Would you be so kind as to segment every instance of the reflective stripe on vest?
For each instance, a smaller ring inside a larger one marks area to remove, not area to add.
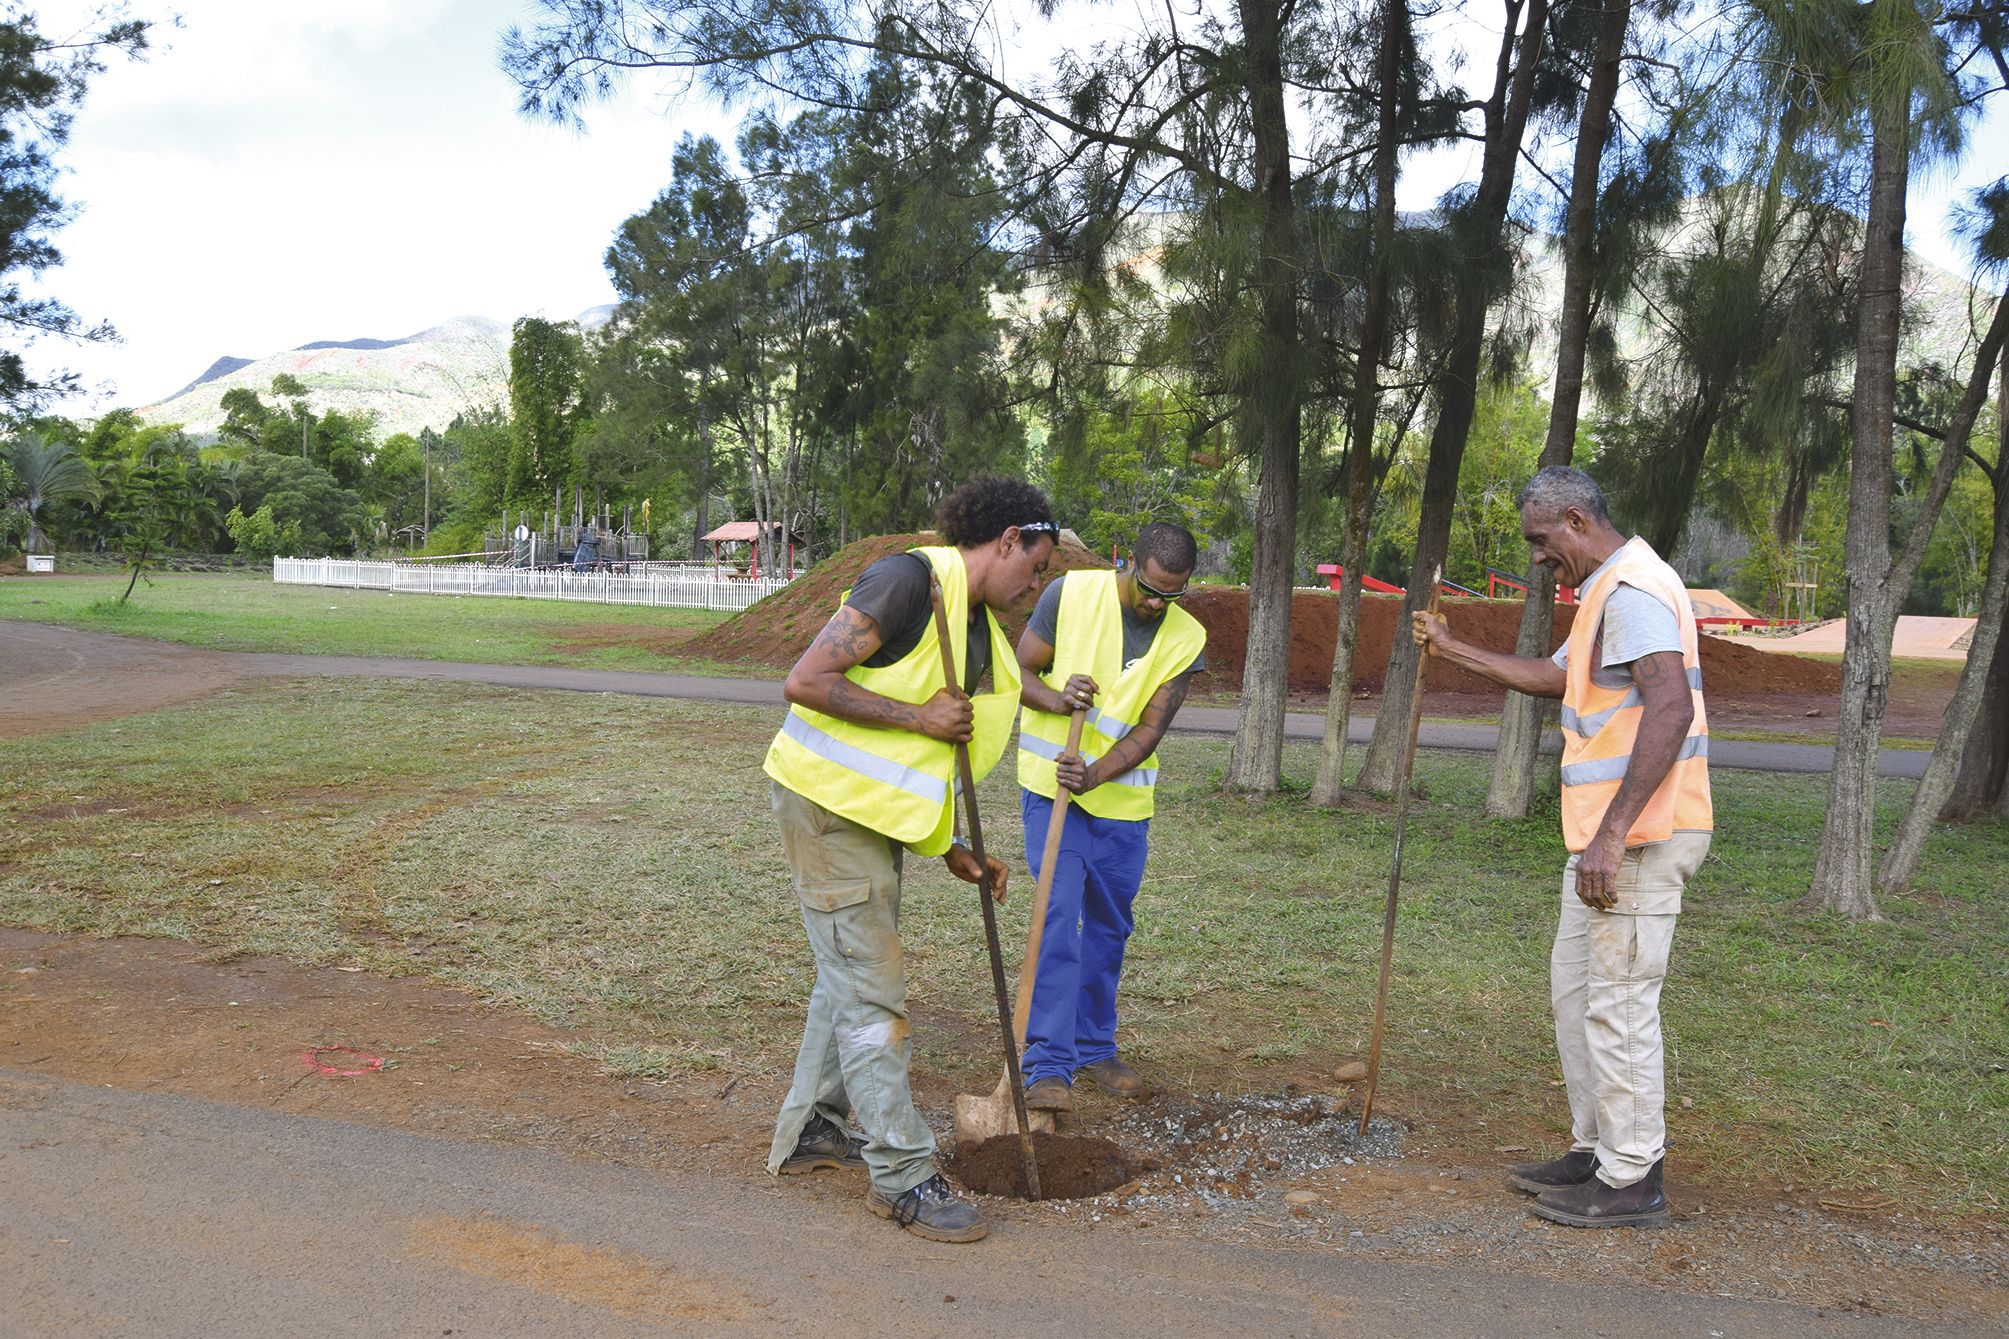
[[[857,723],[798,705],[792,707],[765,756],[764,771],[777,782],[847,819],[899,841],[921,855],[946,852],[953,828],[953,795],[960,792],[953,746],[914,731]],[[1013,650],[994,614],[984,611],[990,644],[992,690],[973,697],[974,732],[970,748],[973,774],[980,780],[996,765],[1010,741],[1021,683]],[[860,665],[846,671],[845,678],[881,696],[916,706],[932,697],[944,684],[940,642],[931,617],[918,644],[895,665],[871,668]],[[967,573],[960,552],[947,546],[910,550],[930,563],[942,588],[945,618],[952,629],[968,628]],[[967,668],[967,635],[952,635],[954,659],[959,680]]]
[[[1099,686],[1097,704],[1086,713],[1080,752],[1087,763],[1097,762],[1134,729],[1150,699],[1167,682],[1183,673],[1205,649],[1206,629],[1177,605],[1168,605],[1149,649],[1125,670],[1121,597],[1116,573],[1104,571],[1074,571],[1065,577],[1056,624],[1054,661],[1042,679],[1057,690],[1076,672],[1091,675]],[[1024,788],[1051,799],[1058,792],[1054,763],[1064,749],[1070,717],[1040,711],[1029,706],[1023,711],[1019,741],[1019,781]],[[1145,820],[1154,814],[1158,760],[1155,752],[1129,770],[1072,800],[1097,818]]]
[[[1668,839],[1676,830],[1713,830],[1713,814],[1707,770],[1708,729],[1702,694],[1699,633],[1683,581],[1642,539],[1634,538],[1618,551],[1593,588],[1582,592],[1570,634],[1563,709],[1562,822],[1567,849],[1581,853],[1595,836],[1628,771],[1645,705],[1637,686],[1601,672],[1594,650],[1608,596],[1623,583],[1659,600],[1674,613],[1680,632],[1685,675],[1694,711],[1689,731],[1668,771],[1626,834],[1627,847]]]

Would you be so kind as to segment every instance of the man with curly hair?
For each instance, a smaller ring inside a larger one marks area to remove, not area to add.
[[[898,914],[904,852],[942,856],[955,876],[976,883],[985,871],[953,832],[956,743],[967,743],[978,780],[997,763],[1008,743],[1020,696],[1018,664],[995,614],[1031,596],[1045,572],[1059,534],[1042,491],[1019,481],[980,477],[948,495],[937,510],[942,544],[888,556],[869,566],[788,676],[783,690],[792,707],[765,760],[772,800],[817,971],[793,1082],[780,1111],[767,1168],[788,1175],[823,1168],[865,1169],[869,1174],[868,1208],[927,1239],[948,1242],[978,1241],[988,1230],[976,1208],[955,1193],[935,1168],[933,1135],[914,1107],[909,1084],[910,1032]],[[946,683],[932,606],[939,586],[959,682]],[[988,861],[994,894],[1002,901],[1008,871],[994,856]],[[848,1111],[863,1138],[845,1128]]]

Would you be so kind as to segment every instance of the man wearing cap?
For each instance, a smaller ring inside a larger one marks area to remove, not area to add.
[[[1609,522],[1604,494],[1586,474],[1564,466],[1539,471],[1518,497],[1533,560],[1579,591],[1569,639],[1552,659],[1501,654],[1459,640],[1442,616],[1414,613],[1414,636],[1432,654],[1530,695],[1562,699],[1561,817],[1567,849],[1560,923],[1550,960],[1556,1037],[1572,1116],[1572,1148],[1559,1159],[1513,1167],[1510,1184],[1536,1195],[1532,1211],[1547,1219],[1578,1227],[1649,1226],[1671,1221],[1663,1183],[1665,1145],[1664,1086],[1659,1000],[1684,887],[1707,856],[1713,828],[1697,626],[1684,582],[1641,538],[1627,539]]]
[[[1070,1111],[1074,1077],[1084,1075],[1106,1091],[1128,1099],[1144,1095],[1142,1079],[1116,1053],[1116,996],[1135,898],[1143,878],[1158,769],[1156,747],[1184,700],[1192,676],[1204,668],[1205,628],[1175,603],[1184,596],[1198,556],[1194,537],[1177,524],[1153,523],[1140,530],[1128,567],[1120,572],[1078,570],[1048,584],[1016,650],[1023,674],[1019,769],[1027,860],[1035,876],[1040,875],[1046,835],[1059,787],[1071,793],[1044,926],[1028,1021],[1023,1068],[1030,1108]],[[1071,713],[1087,709],[1079,752],[1066,751]]]

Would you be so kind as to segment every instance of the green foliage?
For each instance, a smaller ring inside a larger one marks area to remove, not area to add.
[[[18,514],[19,521],[14,528],[23,534],[29,552],[50,552],[52,543],[42,526],[51,508],[66,501],[93,501],[101,490],[87,462],[68,441],[51,440],[37,432],[26,432],[14,438],[7,448],[8,472],[11,480],[5,499],[7,507]]]
[[[1047,484],[1057,512],[1067,518],[1091,551],[1106,554],[1113,544],[1124,551],[1144,525],[1157,520],[1176,522],[1192,530],[1204,545],[1219,517],[1209,494],[1210,471],[1190,463],[1188,445],[1192,426],[1165,396],[1083,406],[1086,422],[1049,452]]]
[[[244,458],[238,473],[239,510],[250,509],[248,515],[269,507],[280,530],[298,535],[299,555],[344,554],[353,552],[367,522],[362,500],[354,491],[343,488],[327,470],[295,456],[260,452]]]
[[[1551,407],[1532,385],[1486,384],[1480,392],[1458,480],[1446,577],[1483,590],[1488,566],[1512,572],[1526,572],[1529,553],[1524,539],[1516,496],[1536,470],[1547,430]]]
[[[503,500],[508,505],[534,505],[553,496],[555,488],[571,485],[575,480],[572,446],[584,423],[584,345],[577,325],[523,316],[512,327],[509,388],[512,437],[504,483]]]
[[[256,559],[269,560],[276,556],[301,552],[300,526],[297,521],[289,520],[282,525],[276,520],[271,502],[267,502],[248,516],[239,507],[233,507],[226,519],[226,528],[239,553]]]
[[[103,58],[114,52],[135,58],[147,49],[151,23],[126,17],[124,6],[110,4],[62,22],[62,30],[52,38],[41,33],[36,15],[14,4],[0,18],[0,326],[24,341],[44,334],[99,342],[116,338],[109,324],[88,324],[58,298],[23,293],[22,277],[42,274],[63,261],[51,237],[70,218],[70,209],[55,191],[60,171],[55,156],[67,143],[72,117],[92,79],[104,71]],[[60,373],[44,381],[33,377],[17,349],[0,349],[0,406],[12,411],[31,410],[78,387],[74,374]]]

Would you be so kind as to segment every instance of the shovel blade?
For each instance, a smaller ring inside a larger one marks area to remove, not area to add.
[[[1001,1079],[996,1089],[988,1095],[963,1094],[956,1098],[954,1116],[956,1140],[959,1148],[968,1149],[988,1139],[1018,1133],[1015,1105],[1007,1077]],[[1031,1109],[1028,1113],[1029,1128],[1036,1133],[1050,1133],[1054,1130],[1053,1113]]]

